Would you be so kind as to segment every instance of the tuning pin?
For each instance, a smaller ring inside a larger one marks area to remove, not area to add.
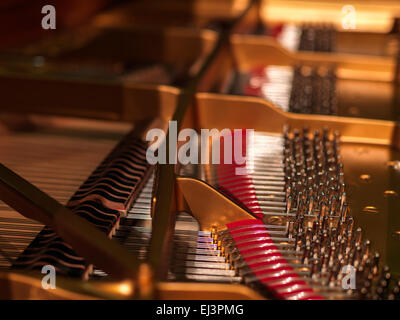
[[[317,238],[315,237],[318,237],[320,224],[318,220],[314,220],[313,223],[312,231],[313,235],[313,240]]]
[[[361,245],[362,233],[362,229],[359,227],[358,227],[355,232],[354,238],[355,244],[356,247]]]
[[[287,238],[292,239],[293,239],[294,227],[294,221],[290,220],[288,223],[287,228]]]
[[[389,294],[388,299],[391,300],[400,300],[400,281],[398,281],[396,285],[393,288],[391,293]]]
[[[318,279],[320,275],[320,262],[318,258],[312,261],[311,274],[311,278],[314,279]]]
[[[304,227],[304,222],[305,218],[304,215],[300,214],[302,215],[298,215],[297,219],[298,225],[298,232],[302,232]]]
[[[372,280],[373,278],[372,267],[372,263],[371,259],[368,258],[365,262],[364,267],[365,265],[365,272],[367,276],[366,277],[368,280]]]
[[[286,210],[286,214],[290,214],[292,205],[292,197],[290,194],[287,198]]]
[[[283,136],[285,140],[288,140],[290,135],[290,126],[286,124],[283,127]]]
[[[329,204],[330,213],[331,211],[333,216],[336,211],[337,201],[337,200],[335,195],[333,195],[330,201],[330,206]],[[334,189],[332,189],[332,194],[334,191]]]
[[[354,265],[355,257],[355,253],[353,252],[349,252],[346,256],[346,264],[350,265]]]
[[[317,239],[316,240],[312,242],[312,255],[314,259],[318,258],[320,254],[320,241],[321,240]]]
[[[369,280],[373,280],[374,276],[372,272],[370,272],[368,273],[366,278]]]
[[[309,264],[309,260],[311,249],[309,245],[306,245],[304,249],[302,259],[302,263],[306,265]]]
[[[323,130],[323,136],[322,136],[326,143],[329,139],[329,129],[328,127],[324,127]]]
[[[345,201],[341,207],[340,217],[340,221],[342,222],[346,221],[348,211],[348,207],[346,206],[348,206],[346,202]]]
[[[310,131],[309,127],[305,126],[303,128],[303,136],[305,139],[309,139]]]
[[[324,216],[324,218],[322,220],[321,230],[324,231],[328,229],[329,225],[329,218],[328,216]]]
[[[344,259],[340,259],[338,265],[339,270],[341,271],[346,264],[345,260]],[[340,272],[339,271],[336,278],[338,283],[341,283],[343,276],[344,278],[344,273]]]
[[[384,265],[382,268],[382,275],[383,275],[390,272],[390,267],[388,265]]]
[[[328,208],[326,204],[324,203],[326,202],[322,202],[320,208],[321,208],[320,210],[319,219],[322,220],[327,214]]]
[[[374,253],[372,268],[372,273],[375,277],[377,275],[379,270],[379,266],[380,254],[377,252]]]
[[[335,287],[336,285],[336,279],[339,272],[339,269],[337,265],[334,265],[331,270],[329,276],[329,287]]]
[[[336,242],[337,238],[337,228],[333,227],[330,231],[330,241]]]
[[[380,281],[379,279],[378,286],[384,289],[388,287],[389,283],[386,279],[381,279]]]
[[[396,293],[398,296],[398,292],[397,288],[394,288],[390,294],[388,296],[387,300],[394,300],[398,300],[398,298],[396,299]]]
[[[295,128],[292,130],[293,135],[293,139],[298,139],[300,135],[300,133],[299,129]]]
[[[357,269],[360,264],[362,259],[362,248],[361,246],[357,246],[355,252],[353,264]]]
[[[340,212],[342,211],[343,207],[346,202],[346,193],[344,192],[342,192],[340,198]]]
[[[336,130],[333,133],[333,140],[336,146],[338,146],[340,142],[340,135],[341,137],[340,131]]]
[[[339,261],[344,258],[346,247],[346,240],[344,239],[343,238],[340,242],[339,246],[338,255],[338,259]]]
[[[363,285],[360,291],[361,297],[364,299],[370,299],[371,297],[371,282],[367,280],[365,281],[364,281]]]
[[[314,198],[312,194],[309,198],[308,209],[308,214],[311,215],[313,214]]]
[[[303,204],[302,199],[303,194],[301,190],[299,193],[298,191],[297,202],[296,206],[297,208],[297,214],[299,214],[300,209],[302,205]],[[300,185],[301,187],[301,183],[299,180]]]
[[[367,288],[363,287],[360,290],[360,299],[363,300],[369,300],[369,292]]]
[[[287,199],[291,196],[292,190],[292,186],[290,185],[289,184],[286,188],[286,199]]]
[[[302,249],[303,239],[303,234],[304,233],[300,232],[298,234],[297,232],[296,238],[295,251],[298,252]]]
[[[350,216],[349,216],[347,220],[347,231],[350,232],[353,230],[354,224],[354,218]]]
[[[388,287],[389,284],[387,280],[383,279],[381,279],[378,283],[378,287],[376,289],[376,293],[379,297],[379,299],[384,299],[386,295]]]
[[[342,239],[345,232],[345,225],[344,223],[340,218],[337,224],[337,238],[339,242]]]
[[[341,194],[345,193],[345,189],[346,187],[344,182],[342,181],[340,181],[339,188],[340,193],[343,193]],[[341,175],[341,179],[340,180],[344,179],[343,178],[343,175]],[[345,204],[345,201],[344,202]]]
[[[390,268],[389,267],[385,265],[382,269],[382,274],[381,279],[385,280],[389,282],[391,278]]]
[[[370,250],[371,245],[370,240],[366,240],[364,244],[364,249],[363,262],[365,263],[368,258],[369,258]]]
[[[324,230],[322,234],[321,235],[321,253],[323,253],[327,251],[329,244],[329,237],[328,230]]]
[[[353,235],[351,231],[347,233],[346,250],[346,254],[348,254],[352,248],[353,246],[352,239]]]
[[[335,255],[335,252],[332,253],[334,254],[330,254],[328,262],[328,270],[329,270],[334,267],[337,263],[337,259]]]
[[[329,256],[330,256],[328,252],[325,252],[322,258],[321,271],[323,273],[324,273],[328,270],[329,262]]]
[[[312,238],[312,228],[308,227],[306,230],[306,237],[305,235],[306,246],[309,246],[311,244]]]

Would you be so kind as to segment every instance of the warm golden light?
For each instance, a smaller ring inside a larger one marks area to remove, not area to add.
[[[362,213],[372,214],[376,214],[379,213],[378,209],[376,207],[372,206],[366,206],[362,209]]]
[[[118,286],[118,290],[121,294],[126,295],[131,295],[133,292],[131,284],[128,282],[123,282]]]
[[[388,190],[384,191],[384,197],[387,198],[393,198],[398,196],[397,192],[393,190]]]
[[[367,183],[370,182],[371,178],[372,177],[368,174],[362,174],[361,176],[360,174],[360,178],[363,182]]]

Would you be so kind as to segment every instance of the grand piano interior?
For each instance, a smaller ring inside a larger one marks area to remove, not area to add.
[[[345,299],[400,300],[400,107],[400,2],[389,0],[290,0],[129,0],[57,1],[53,18],[51,10],[42,12],[42,0],[10,0],[0,4],[0,216],[0,299]],[[188,129],[191,134],[178,142],[178,149],[185,146],[206,160],[199,164],[183,162],[149,163],[147,155],[154,148],[148,136],[156,129],[165,131],[165,154],[173,153],[177,138],[170,125],[173,120],[179,130]],[[212,164],[213,143],[220,142],[218,152],[225,161],[227,141],[236,140],[236,131],[253,157],[245,163]],[[206,144],[200,137],[204,129],[232,130]],[[43,286],[44,272],[56,272],[57,286],[53,291]],[[43,27],[42,22],[49,23],[55,18],[55,29]],[[18,28],[10,28],[9,21],[18,21]]]

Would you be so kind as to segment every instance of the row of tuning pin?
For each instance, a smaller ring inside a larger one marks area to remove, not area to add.
[[[248,262],[237,245],[231,235],[230,230],[223,230],[218,232],[213,233],[215,241],[218,245],[227,262],[231,264],[237,275],[241,277],[243,282],[249,286],[258,289],[259,291],[263,289],[262,283],[264,278],[256,273],[263,273],[264,269],[269,271],[267,277],[279,279],[271,281],[272,285],[276,286],[284,285],[289,282],[293,281],[293,272],[295,272],[300,279],[305,281],[306,285],[311,288],[317,294],[326,299],[340,299],[353,298],[350,294],[343,291],[341,287],[335,284],[331,286],[326,285],[323,277],[317,277],[315,267],[312,263],[313,260],[302,262],[302,249],[297,249],[294,239],[286,238],[285,231],[269,231],[274,244],[268,242],[269,239],[265,239],[265,243],[260,244],[263,238],[255,238],[258,243],[245,248],[245,250],[257,249],[260,255],[267,254],[268,258],[258,258],[252,261],[253,265],[249,265]],[[270,265],[262,265],[263,259],[267,259],[276,264],[276,269]],[[260,267],[253,267],[259,263]],[[290,269],[284,267],[288,265]]]
[[[286,212],[291,213],[295,212],[298,215],[318,215],[322,217],[326,215],[335,216],[345,216],[347,211],[343,166],[340,156],[339,139],[339,134],[335,132],[331,138],[328,130],[324,129],[322,136],[318,130],[311,135],[306,127],[301,133],[298,129],[290,133],[286,127],[284,134],[284,160],[286,207]]]
[[[284,231],[267,226],[275,247],[279,250],[279,254],[270,249],[267,241],[264,245],[255,244],[247,248],[264,247],[265,251],[285,259],[296,272],[317,292],[327,299],[400,299],[400,282],[393,282],[388,266],[380,267],[380,253],[371,254],[371,244],[369,240],[363,240],[361,227],[354,230],[354,219],[350,216],[336,224],[333,219],[324,218],[323,222],[315,220],[310,228],[302,221],[290,222],[290,228]],[[217,246],[220,253],[235,272],[236,277],[248,285],[259,288],[260,281],[259,277],[255,275],[232,238],[229,230],[219,230],[213,229],[212,238]],[[343,281],[349,284],[345,277],[350,266],[354,269],[354,288],[344,286]]]
[[[321,282],[324,286],[333,287],[341,286],[349,266],[353,267],[355,278],[355,289],[348,292],[358,298],[375,299],[400,299],[399,290],[400,281],[391,285],[391,274],[388,266],[384,266],[380,269],[380,256],[378,252],[371,254],[371,244],[369,240],[363,240],[361,227],[354,230],[354,219],[350,216],[343,218],[336,219],[326,216],[321,220],[314,220],[311,227],[307,226],[303,217],[299,216],[294,220],[288,221],[287,237],[293,242],[296,254],[301,260],[302,264],[309,266],[309,275],[313,281]],[[342,272],[345,268],[346,272]]]
[[[393,293],[389,293],[389,284],[390,274],[387,267],[383,267],[381,278],[385,278],[387,282],[379,280],[379,254],[371,255],[371,245],[369,240],[362,241],[362,228],[355,228],[354,218],[348,215],[342,162],[340,157],[339,134],[335,131],[332,135],[328,129],[324,129],[322,135],[317,130],[311,135],[307,127],[301,132],[297,130],[291,132],[286,128],[284,134],[284,156],[286,179],[286,213],[293,213],[287,221],[287,238],[294,242],[295,252],[300,256],[302,264],[309,265],[310,278],[317,280],[330,287],[340,286],[344,276],[343,267],[350,266],[355,267],[357,278],[357,288],[356,295],[368,298],[376,297],[398,298],[398,288],[397,283],[393,289]]]
[[[356,228],[354,218],[349,216],[344,185],[343,168],[340,155],[339,136],[337,132],[332,133],[325,129],[321,132],[310,133],[308,129],[288,131],[287,127],[284,131],[283,152],[283,169],[290,178],[285,180],[283,187],[286,192],[286,228],[279,228],[275,225],[266,226],[276,246],[294,270],[325,298],[330,299],[357,298],[373,298],[398,299],[398,284],[390,284],[391,275],[386,267],[379,271],[379,254],[371,255],[371,242],[362,239],[362,229]],[[246,261],[228,231],[213,232],[213,238],[221,253],[233,268],[238,276],[247,284],[256,286],[260,281]],[[346,289],[341,285],[346,274],[342,272],[344,267],[353,266],[355,271],[356,289]]]
[[[298,50],[311,51],[330,52],[334,51],[336,40],[336,32],[333,26],[329,25],[304,24],[301,29],[300,43],[299,44]]]
[[[294,71],[289,108],[289,112],[312,114],[322,114],[333,115],[337,114],[336,81],[335,71],[334,69],[322,67],[318,68],[303,65],[295,67]]]

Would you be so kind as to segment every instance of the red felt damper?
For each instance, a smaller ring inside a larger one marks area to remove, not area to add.
[[[319,300],[323,298],[315,293],[311,287],[300,277],[288,263],[274,244],[263,221],[255,218],[251,220],[243,220],[228,224],[227,227],[241,255],[262,284],[266,286],[278,299],[304,300]],[[254,234],[249,234],[249,230],[255,230]],[[259,232],[264,229],[263,233]]]
[[[239,154],[240,150],[243,156],[247,156],[246,152],[247,140],[246,131],[244,128],[241,132],[241,139],[235,139],[234,133],[231,133],[232,143],[232,147],[227,151],[231,153],[232,163],[227,163],[231,159],[225,159],[225,153],[224,136],[220,138],[221,153],[220,154],[220,163],[217,167],[217,176],[219,188],[222,192],[247,208],[257,217],[261,219],[262,215],[261,209],[258,203],[253,181],[251,176],[246,174],[244,175],[238,173],[241,169],[245,169],[247,163],[237,163],[234,154],[236,149]]]
[[[309,299],[322,299],[322,297],[315,293],[308,285],[293,269],[287,262],[275,245],[269,234],[267,229],[262,220],[263,215],[259,205],[251,175],[244,175],[238,174],[238,169],[242,169],[246,167],[246,163],[236,163],[234,155],[235,148],[241,147],[242,155],[247,156],[246,151],[247,140],[246,137],[246,130],[242,130],[242,137],[241,141],[236,141],[232,133],[233,146],[230,151],[232,154],[232,163],[228,163],[224,157],[225,153],[223,137],[220,138],[221,153],[220,156],[220,163],[217,167],[217,173],[218,183],[220,190],[253,213],[259,219],[246,220],[238,221],[227,225],[233,240],[243,258],[254,273],[259,279],[277,298],[284,299],[300,300]]]
[[[262,88],[264,85],[268,84],[269,80],[266,71],[267,65],[262,65],[264,66],[259,66],[254,68],[249,71],[248,80],[244,85],[243,88],[243,95],[262,97],[266,98],[265,97],[263,93]]]

